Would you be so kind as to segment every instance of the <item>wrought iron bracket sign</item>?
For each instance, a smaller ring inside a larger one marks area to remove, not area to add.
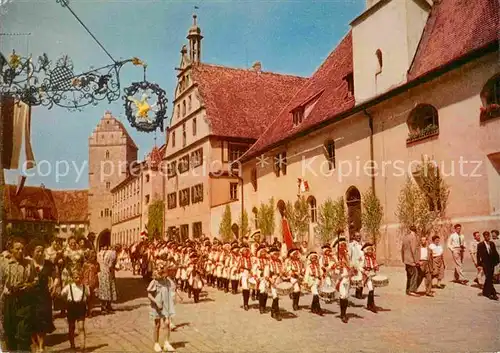
[[[167,101],[166,93],[159,85],[145,81],[141,82],[134,82],[128,87],[124,89],[124,97],[125,114],[132,127],[136,128],[138,131],[147,132],[152,132],[159,128],[163,133],[163,121],[166,117]]]

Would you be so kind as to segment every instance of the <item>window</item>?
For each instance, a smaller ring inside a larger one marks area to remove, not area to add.
[[[190,94],[188,97],[188,112],[190,112],[192,108],[192,97]]]
[[[228,162],[231,163],[237,160],[245,153],[248,148],[248,146],[247,145],[237,144],[229,144],[228,151],[229,149],[229,158]]]
[[[293,124],[294,126],[298,125],[303,121],[304,115],[304,107],[300,107],[292,111],[293,120]]]
[[[192,130],[193,136],[196,136],[197,132],[197,122],[196,118],[193,118],[192,125]]]
[[[172,139],[172,147],[175,147],[176,140],[176,136],[175,131],[172,131],[171,137]]]
[[[177,104],[177,109],[176,107],[177,111],[177,118],[180,119],[180,112],[181,114],[180,106],[181,105]]]
[[[179,168],[179,173],[181,173],[181,174],[188,171],[189,169],[189,154],[186,155],[180,158],[179,163],[178,170]]]
[[[258,213],[258,209],[255,207],[253,207],[252,211],[254,218],[254,225],[255,229],[259,229]]]
[[[138,201],[137,206],[137,212],[140,213],[140,204]]]
[[[174,192],[167,195],[167,205],[168,209],[171,209],[176,208],[177,204],[177,194],[178,193]]]
[[[238,198],[238,183],[230,183],[230,199],[233,200],[237,200]]]
[[[104,218],[104,210],[101,210],[100,214],[102,219],[103,216]]]
[[[204,201],[203,200],[203,184],[199,184],[192,187],[191,195],[192,197],[192,204],[200,202]]]
[[[255,168],[254,167],[251,171],[251,181],[254,191],[257,191],[257,169]]]
[[[188,240],[189,236],[189,225],[187,224],[185,224],[180,226],[180,230],[181,240],[184,241]]]
[[[377,63],[377,67],[376,74],[380,74],[382,72],[383,64],[382,53],[380,49],[377,49],[376,53]]]
[[[193,168],[195,168],[203,164],[203,150],[204,149],[200,148],[199,149],[191,153],[191,163]]]
[[[480,121],[483,122],[493,118],[500,117],[500,75],[496,75],[489,79],[483,88],[480,94],[482,104],[480,117]]]
[[[149,204],[150,200],[150,195],[146,195],[145,198],[145,203],[148,204]]]
[[[335,142],[332,138],[331,140],[327,140],[324,145],[326,158],[328,162],[329,167],[329,171],[335,169],[336,165],[335,156]]]
[[[134,203],[133,208],[133,214],[136,215],[136,206]]]
[[[202,222],[196,222],[192,224],[193,232],[193,238],[195,238],[196,239],[201,237],[202,235]]]
[[[109,159],[110,155],[110,154],[109,150],[106,150],[105,154],[105,158],[108,159]]]
[[[419,104],[411,111],[407,120],[407,124],[410,132],[408,137],[407,142],[410,142],[424,138],[436,135],[439,131],[439,126],[438,113],[437,109],[433,106],[428,104]]]
[[[179,192],[179,205],[182,207],[188,206],[190,202],[190,190],[191,189],[187,188],[180,191]]]
[[[146,174],[146,182],[147,184],[150,180],[150,175],[148,174]]]
[[[310,216],[310,222],[312,223],[316,223],[317,221],[317,210],[316,201],[315,197],[311,196],[310,195],[307,201],[309,206]]]
[[[287,161],[286,152],[283,152],[276,154],[274,160],[274,168],[275,172],[277,177],[279,177],[281,173],[282,175],[286,175],[286,167]]]
[[[106,182],[106,189],[109,190],[110,188],[110,182]]]
[[[349,95],[352,96],[354,95],[354,77],[352,72],[350,73],[344,77],[345,82],[346,80]]]
[[[169,179],[175,176],[176,174],[176,165],[177,165],[176,161],[172,161],[174,162],[169,163],[167,167],[167,176]]]
[[[186,103],[184,99],[182,102],[182,116],[184,117],[186,114]]]
[[[185,122],[182,126],[182,140],[183,138],[182,142],[184,148],[185,147],[187,143],[186,126]]]

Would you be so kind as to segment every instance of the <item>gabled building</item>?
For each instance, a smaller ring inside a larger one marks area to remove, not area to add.
[[[55,229],[57,237],[66,238],[73,234],[87,236],[89,229],[88,202],[88,190],[53,190],[51,191],[57,211],[57,224]]]
[[[207,64],[201,61],[202,48],[201,43],[203,36],[194,16],[194,22],[188,33],[189,46],[182,46],[175,93],[173,113],[168,131],[164,161],[167,177],[165,185],[166,203],[166,214],[165,219],[169,234],[178,234],[183,239],[199,237],[203,234],[217,236],[222,213],[226,204],[238,206],[237,200],[241,200],[241,181],[237,161],[266,129],[269,117],[275,116],[292,97],[306,80],[300,77],[279,74],[263,71],[260,63],[256,63],[251,69],[239,69]],[[233,222],[237,223],[241,211],[241,207],[234,207]]]
[[[139,240],[140,234],[146,228],[148,223],[149,207],[155,200],[164,200],[164,193],[165,189],[164,185],[165,177],[161,169],[163,156],[165,152],[165,144],[161,147],[154,146],[152,150],[147,156],[145,160],[130,169],[128,176],[121,182],[111,189],[112,201],[112,213],[111,244],[124,244],[129,245]]]
[[[282,216],[285,202],[297,200],[297,195],[304,195],[309,202],[311,219],[309,231],[304,237],[311,244],[320,244],[314,233],[319,207],[326,199],[343,198],[347,209],[349,234],[362,229],[363,194],[372,187],[384,207],[382,234],[377,250],[384,263],[400,264],[400,225],[396,215],[399,193],[407,178],[418,179],[417,171],[423,157],[436,160],[450,191],[446,213],[452,223],[461,223],[468,242],[473,233],[500,227],[500,84],[498,53],[499,4],[494,0],[443,0],[437,1],[411,0],[368,0],[365,11],[351,22],[351,29],[313,75],[274,117],[268,116],[267,120],[272,122],[240,160],[243,164],[243,198],[238,204],[250,214],[271,197],[275,199],[277,225]],[[281,237],[280,230],[276,227],[276,236]],[[269,162],[256,164],[257,159]]]

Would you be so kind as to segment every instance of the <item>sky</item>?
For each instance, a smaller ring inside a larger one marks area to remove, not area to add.
[[[248,69],[256,61],[262,62],[262,70],[309,77],[318,67],[349,30],[349,22],[363,11],[365,0],[339,0],[317,1],[308,0],[250,1],[223,1],[201,0],[196,2],[160,0],[69,0],[70,6],[116,60],[138,57],[147,63],[147,79],[160,85],[167,93],[169,101],[166,126],[170,120],[176,77],[175,67],[179,66],[181,46],[187,43],[186,34],[192,23],[192,15],[195,10],[203,36],[201,60],[207,63]],[[37,167],[29,172],[26,185],[41,185],[55,189],[84,189],[88,187],[88,138],[106,110],[110,110],[116,118],[122,121],[139,148],[138,158],[142,160],[155,144],[160,145],[165,141],[165,133],[143,133],[131,128],[124,114],[123,100],[113,102],[102,101],[99,105],[85,108],[80,112],[72,112],[60,107],[34,107],[32,111],[32,141]],[[44,52],[54,61],[64,54],[71,58],[75,72],[84,72],[90,68],[108,65],[111,61],[73,16],[55,0],[0,0],[0,33],[9,34],[0,36],[0,51],[6,56],[14,50],[23,56],[31,54],[36,58]],[[120,78],[122,89],[131,83],[142,80],[142,69],[129,64],[122,68]],[[6,171],[7,182],[16,184],[21,171]],[[70,167],[67,172],[63,166],[67,162]],[[59,163],[59,173],[55,172]]]

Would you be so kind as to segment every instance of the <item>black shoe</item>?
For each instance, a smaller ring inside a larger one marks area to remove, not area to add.
[[[347,316],[343,316],[345,317],[342,317],[342,322],[344,323],[348,323],[348,320]]]
[[[271,311],[271,318],[275,318],[275,314],[274,311]]]
[[[278,321],[282,321],[282,318],[280,313],[276,313],[275,315],[275,319]]]
[[[244,310],[247,311],[249,310],[249,306],[248,305],[244,305]]]

